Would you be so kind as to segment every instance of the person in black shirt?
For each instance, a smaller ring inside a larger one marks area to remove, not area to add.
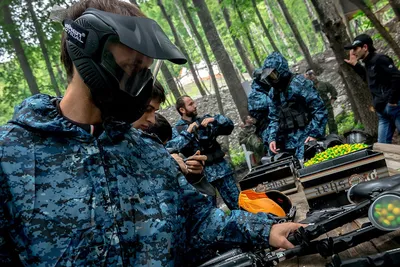
[[[400,72],[395,65],[392,59],[386,55],[377,53],[370,36],[366,34],[361,34],[356,37],[351,45],[346,46],[345,49],[350,51],[350,56],[345,61],[352,66],[357,73],[367,82],[373,98],[373,104],[379,118],[378,137],[378,142],[383,143],[391,143],[394,132],[396,128],[400,133]],[[365,66],[363,66],[357,61],[361,59]]]

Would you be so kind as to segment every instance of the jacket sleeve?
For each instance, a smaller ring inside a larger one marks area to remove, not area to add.
[[[262,136],[263,138],[264,143],[271,143],[272,141],[276,141],[279,128],[279,109],[275,101],[273,99],[270,103],[270,111],[268,117],[270,121],[267,130],[264,131]],[[271,91],[270,96],[272,93]]]
[[[332,84],[328,83],[327,84],[328,92],[330,93],[331,97],[331,99],[337,99],[338,94],[336,89]]]
[[[179,133],[176,129],[177,128],[173,128],[172,131],[172,138],[166,145],[167,150],[171,153],[172,152],[179,152],[183,149],[189,145],[194,138],[194,135],[186,130],[187,128],[183,130]]]
[[[323,101],[320,97],[317,91],[311,83],[306,82],[304,89],[300,90],[300,93],[305,100],[306,100],[306,104],[311,114],[311,120],[309,124],[306,128],[305,131],[310,137],[319,138],[324,135],[325,129],[327,122],[327,117],[328,115],[327,110]]]
[[[9,224],[6,209],[6,204],[9,198],[8,193],[7,183],[5,180],[5,176],[0,165],[0,266],[20,266],[21,264],[16,251],[14,247],[9,238],[8,231],[7,229]],[[2,153],[0,149],[0,162],[1,164]]]
[[[200,249],[216,243],[222,243],[228,245],[247,245],[268,247],[269,235],[271,226],[274,222],[271,217],[265,213],[254,214],[239,210],[234,210],[228,217],[222,210],[215,208],[209,198],[200,194],[180,176],[180,182],[186,210],[189,218],[186,225],[187,230],[191,243],[190,248]]]
[[[227,135],[231,134],[234,128],[234,124],[232,120],[225,116],[219,114],[213,117],[215,121],[211,124],[217,129],[215,129],[216,131],[215,132],[217,136],[222,135]]]
[[[349,64],[350,68],[351,66],[355,72],[366,82],[367,82],[367,76],[365,68],[359,63],[357,63],[357,64],[353,66],[354,65]]]
[[[254,82],[253,82],[252,86],[252,90],[249,95],[248,102],[248,110],[250,115],[254,118],[260,121],[264,119],[268,114],[269,109],[268,106],[268,102],[269,104],[267,93],[263,93],[256,90],[256,88],[260,88],[260,85],[259,85]]]
[[[396,67],[392,59],[387,56],[383,56],[379,57],[376,63],[378,68],[377,69],[380,73],[378,74],[386,78],[390,79],[391,87],[391,91],[390,93],[388,102],[392,104],[397,104],[400,99],[400,72]]]

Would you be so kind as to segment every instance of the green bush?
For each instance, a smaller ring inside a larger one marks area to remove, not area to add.
[[[230,155],[232,163],[234,167],[237,167],[245,163],[245,155],[243,150],[239,149],[231,149],[230,151]]]
[[[336,116],[335,120],[338,126],[338,131],[339,135],[342,135],[348,131],[355,129],[364,129],[364,126],[360,123],[355,124],[354,120],[354,116],[353,112],[345,112]]]

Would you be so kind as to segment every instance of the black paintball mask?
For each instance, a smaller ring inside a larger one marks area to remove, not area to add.
[[[186,64],[186,58],[170,40],[155,21],[147,18],[140,17],[124,16],[89,8],[82,15],[74,21],[65,18],[63,23],[67,36],[67,51],[73,63],[81,77],[90,90],[94,103],[101,111],[103,120],[110,120],[132,123],[142,116],[151,98],[152,89],[158,72],[164,59],[168,60],[176,64]]]
[[[262,71],[260,78],[260,82],[267,84],[272,87],[274,87],[279,83],[280,79],[280,75],[278,71],[272,68],[267,68],[263,70]]]
[[[253,73],[253,79],[264,91],[269,92],[269,91],[271,88],[271,86],[263,80],[261,80],[261,78],[263,71],[262,69],[255,69]]]

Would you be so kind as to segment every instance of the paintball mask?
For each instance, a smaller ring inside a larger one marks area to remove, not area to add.
[[[267,68],[262,71],[260,78],[260,82],[267,84],[272,87],[274,87],[274,85],[278,84],[280,80],[280,75],[277,70],[271,68]]]
[[[89,8],[82,15],[74,21],[65,18],[63,23],[67,37],[67,48],[69,56],[81,77],[90,90],[94,103],[101,111],[103,120],[110,119],[130,123],[138,119],[144,112],[151,98],[152,88],[163,59],[166,59],[176,64],[185,64],[186,60],[183,54],[171,42],[156,22],[150,19],[141,17],[124,16]]]

